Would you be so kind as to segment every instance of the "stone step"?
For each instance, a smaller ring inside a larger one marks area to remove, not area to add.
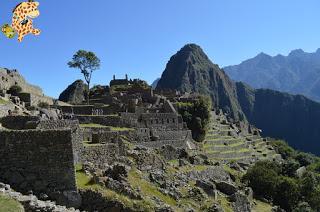
[[[228,151],[224,152],[218,151],[211,151],[213,152],[208,151],[207,154],[209,158],[219,158],[223,159],[230,158],[237,158],[247,156],[247,157],[252,155],[250,154],[252,153],[250,149],[244,149],[241,151]]]
[[[232,145],[237,143],[242,140],[238,139],[235,139],[233,138],[231,139],[221,139],[209,140],[205,140],[205,145],[226,145],[224,144],[228,145]]]
[[[205,140],[210,140],[225,139],[235,139],[235,137],[233,136],[225,135],[221,135],[217,134],[215,135],[207,135],[205,138]],[[238,136],[237,137],[238,139]]]
[[[231,145],[209,145],[205,147],[206,150],[211,151],[235,151],[245,148],[247,148],[247,144],[243,142],[239,142]]]

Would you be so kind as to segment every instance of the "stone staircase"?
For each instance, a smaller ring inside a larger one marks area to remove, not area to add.
[[[281,156],[275,152],[273,148],[266,139],[258,135],[248,134],[244,135],[237,133],[240,131],[236,127],[228,122],[226,116],[221,112],[217,115],[214,110],[211,114],[211,120],[207,134],[205,140],[203,147],[204,151],[210,159],[220,161],[226,162],[235,161],[247,163],[253,163],[259,160],[280,160]]]

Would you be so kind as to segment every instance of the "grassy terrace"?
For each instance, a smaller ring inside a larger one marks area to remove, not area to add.
[[[251,150],[246,148],[241,148],[243,149],[236,150],[220,151],[206,151],[207,154],[218,153],[223,154],[236,153],[234,154],[238,153],[242,153],[251,152]]]
[[[101,146],[104,144],[96,143],[92,143],[89,141],[83,141],[83,145],[86,147],[92,147]]]
[[[4,196],[0,194],[0,212],[20,212],[24,211],[23,208],[23,206],[18,202],[8,197]]]
[[[203,145],[203,148],[206,149],[210,149],[212,147],[235,147],[240,146],[244,144],[244,141],[240,141],[240,142],[228,144],[229,145],[220,145],[212,143],[208,143]]]
[[[128,180],[130,184],[133,188],[137,189],[139,188],[144,196],[143,200],[139,200],[131,199],[127,196],[104,187],[94,183],[92,179],[84,173],[82,165],[78,164],[76,167],[76,179],[78,188],[86,190],[87,189],[93,190],[100,193],[108,200],[116,200],[123,203],[127,207],[135,211],[154,211],[154,206],[150,198],[154,196],[158,198],[162,201],[169,205],[174,206],[177,204],[175,200],[169,196],[161,193],[156,186],[143,179],[140,173],[136,169],[132,169],[129,173]]]
[[[252,209],[253,212],[271,212],[272,210],[272,206],[268,204],[261,201],[255,200],[255,204],[256,203]]]
[[[1,98],[0,99],[0,105],[3,105],[8,103],[9,102]]]
[[[98,124],[91,123],[89,124],[80,124],[80,127],[85,128],[108,128],[110,127]]]
[[[80,124],[80,127],[85,128],[110,128],[111,131],[127,131],[134,130],[134,128],[120,127],[107,126],[93,123],[89,123],[91,124]]]
[[[111,114],[107,115],[77,115],[75,116],[84,117],[91,117],[89,116],[96,117],[117,117],[120,115],[116,114]]]

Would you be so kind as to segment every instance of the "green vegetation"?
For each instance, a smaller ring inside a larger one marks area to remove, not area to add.
[[[80,127],[85,128],[109,128],[108,126],[92,123],[88,123],[90,124],[80,124]]]
[[[211,105],[211,101],[209,97],[201,96],[200,97],[200,98],[194,102],[190,103],[178,103],[177,105],[179,113],[182,115],[183,119],[187,124],[188,128],[192,130],[192,135],[195,140],[200,142],[204,140],[209,122],[210,118]]]
[[[93,52],[82,50],[78,50],[73,56],[72,60],[69,63],[68,61],[68,66],[71,68],[75,68],[80,69],[81,73],[85,76],[84,77],[89,89],[87,91],[87,103],[89,106],[90,92],[90,84],[93,71],[94,71],[100,68],[100,60]]]
[[[233,212],[233,208],[232,208],[231,204],[225,196],[219,196],[218,198],[218,202],[219,202],[222,208],[225,212]]]
[[[128,179],[129,183],[134,187],[132,188],[139,188],[144,196],[149,197],[155,196],[165,203],[171,205],[171,206],[175,206],[177,203],[173,198],[160,192],[156,186],[145,180],[144,180],[140,174],[136,169],[132,169],[129,173]]]
[[[49,108],[49,104],[46,102],[39,102],[38,107],[43,108]]]
[[[9,88],[8,93],[14,96],[16,96],[20,93],[22,92],[22,88],[21,87],[17,85],[14,85]]]
[[[320,211],[320,189],[319,164],[319,158],[310,154],[298,152],[288,146],[285,142],[279,141],[274,141],[273,145],[278,153],[287,159],[283,163],[279,164],[275,162],[267,161],[263,161],[257,162],[254,166],[250,168],[244,176],[243,181],[247,183],[254,191],[255,195],[259,198],[265,198],[273,201],[273,203],[280,206],[287,211],[293,211],[295,208],[310,207],[315,211]],[[307,171],[299,178],[296,174],[296,169],[305,165],[307,165]]]
[[[272,206],[270,204],[257,200],[255,200],[255,203],[257,203],[253,206],[252,211],[255,212],[271,212],[272,210]]]
[[[133,128],[121,127],[117,127],[109,126],[112,131],[130,131],[135,129]]]
[[[80,127],[85,128],[110,128],[111,131],[127,131],[134,130],[134,128],[120,127],[107,126],[93,123],[88,123],[90,124],[80,124]]]
[[[81,164],[77,164],[75,168],[76,168],[76,179],[77,187],[80,188],[85,188],[89,186],[92,186],[93,185],[92,180],[89,176],[86,175],[83,169]]]
[[[9,102],[1,98],[0,99],[0,105],[3,105],[8,103]]]
[[[0,212],[18,212],[23,211],[23,209],[22,205],[18,202],[8,197],[4,196],[0,194]]]

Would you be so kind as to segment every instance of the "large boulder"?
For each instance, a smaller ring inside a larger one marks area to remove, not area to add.
[[[233,206],[234,212],[250,212],[251,210],[251,205],[249,200],[247,196],[241,192],[239,191],[238,191],[230,197],[231,202],[233,202]]]
[[[85,102],[86,93],[88,88],[86,84],[81,80],[77,80],[70,85],[60,94],[59,99],[61,101],[73,104],[81,104],[84,100]]]
[[[224,181],[218,181],[217,183],[216,181],[216,186],[218,190],[227,195],[232,195],[236,193],[238,189],[236,186],[228,182]]]

